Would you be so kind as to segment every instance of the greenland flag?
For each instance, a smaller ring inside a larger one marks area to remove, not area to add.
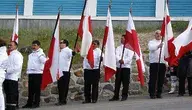
[[[57,81],[57,80],[59,77],[59,31],[60,17],[60,13],[58,13],[57,20],[55,26],[55,27],[52,38],[48,54],[48,58],[50,58],[46,61],[43,72],[42,81],[41,89],[44,90],[47,86],[49,84],[53,82]]]
[[[16,7],[16,14],[14,24],[13,31],[11,39],[11,41],[16,41],[18,44],[18,33],[19,27],[18,14],[18,7]]]
[[[107,19],[106,24],[104,37],[103,42],[103,46],[105,46],[104,62],[105,77],[105,81],[108,81],[116,72],[116,63],[115,48],[114,37],[112,23],[110,11],[110,9],[108,9]]]
[[[94,66],[93,48],[92,43],[92,35],[91,20],[89,5],[89,1],[87,0],[87,3],[86,1],[84,12],[81,18],[80,25],[79,24],[78,34],[82,40],[81,48],[80,53],[81,56],[83,57],[87,57],[88,61],[88,64],[89,62],[91,68],[95,67]]]
[[[145,71],[145,69],[142,55],[140,47],[138,38],[134,23],[130,12],[129,14],[129,18],[127,26],[125,40],[125,44],[131,46],[132,51],[136,52],[135,53],[136,58],[136,62],[138,71],[138,80],[139,80],[141,85],[143,86],[144,84],[144,78],[143,74]]]
[[[182,33],[176,38],[175,39],[173,42],[174,45],[176,49],[175,51],[176,53],[177,59],[181,58],[185,53],[191,50],[192,50],[192,20],[190,20],[189,24],[186,30]]]
[[[170,66],[175,65],[177,65],[177,62],[174,62],[175,57],[176,59],[175,52],[175,48],[173,43],[172,43],[174,39],[173,34],[171,23],[171,19],[170,19],[168,7],[167,3],[166,2],[165,11],[165,15],[162,26],[161,31],[161,36],[164,37],[164,55],[165,59],[168,63]]]

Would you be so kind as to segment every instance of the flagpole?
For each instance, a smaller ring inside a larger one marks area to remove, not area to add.
[[[106,45],[104,44],[104,38],[105,38],[105,35],[103,39],[103,43],[102,43],[102,50],[101,50],[101,54],[100,54],[100,61],[99,61],[99,71],[101,67],[101,63],[103,59],[102,58],[104,58],[102,57],[102,54],[104,50],[104,46]],[[111,9],[112,0],[109,1],[109,5],[108,5],[109,12]],[[108,21],[109,22],[109,21]],[[108,23],[109,24],[109,23]]]
[[[157,89],[157,84],[158,84],[158,75],[160,70],[159,69],[160,69],[161,54],[162,55],[162,46],[160,47],[159,59],[158,58],[157,77],[156,78],[157,78],[156,85],[155,89]],[[160,36],[163,37],[161,38],[161,45],[162,45],[164,39],[164,36]],[[168,4],[168,0],[165,0],[165,3],[167,3]],[[165,19],[165,24],[166,24],[166,16],[164,16],[165,18],[164,19]],[[164,14],[166,10],[165,10],[165,7],[164,7]],[[155,94],[157,95],[157,93],[156,93],[157,91],[155,90]],[[164,34],[165,35],[166,33]],[[166,5],[166,4],[165,4]],[[166,29],[165,30],[166,30]],[[166,32],[166,31],[165,31]]]
[[[85,0],[84,2],[83,11],[82,9],[81,20],[84,14],[84,11],[88,0]],[[78,38],[79,38],[78,34],[77,32],[75,43],[73,49],[74,51],[77,45]],[[69,73],[71,69],[74,56],[72,54],[71,63],[70,61],[69,71],[68,69]]]

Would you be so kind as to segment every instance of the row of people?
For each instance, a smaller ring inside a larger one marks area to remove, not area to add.
[[[23,61],[23,57],[17,49],[18,44],[14,41],[10,43],[9,48],[10,54],[11,55],[7,56],[6,49],[6,43],[2,40],[0,40],[0,52],[1,50],[0,57],[1,55],[0,64],[0,86],[4,85],[5,92],[6,96],[6,108],[9,110],[10,108],[15,109],[18,98],[18,81],[20,77],[22,68]],[[28,77],[28,99],[27,104],[22,108],[34,108],[39,107],[40,101],[40,89],[42,78],[43,69],[45,63],[48,59],[40,47],[41,46],[40,41],[36,40],[32,42],[32,47],[33,51],[28,57],[27,71]],[[161,98],[162,90],[167,64],[163,56],[163,44],[161,41],[160,31],[158,29],[155,33],[155,39],[151,40],[148,44],[149,50],[150,72],[149,83],[149,90],[148,90],[150,98],[154,99],[155,98]],[[116,48],[116,59],[117,71],[115,77],[115,85],[114,96],[108,101],[115,101],[119,100],[119,95],[121,84],[122,82],[123,87],[121,97],[121,101],[127,100],[130,80],[131,69],[131,65],[134,54],[134,52],[128,48],[125,48],[122,60],[122,53],[124,45],[125,38],[124,34],[121,38],[121,45]],[[99,48],[99,41],[94,39],[93,43],[94,47],[94,66],[95,67],[91,68],[86,57],[85,57],[83,62],[84,76],[84,93],[85,99],[82,103],[96,103],[98,99],[98,88],[100,76],[99,62],[100,62],[101,51]],[[69,87],[70,75],[71,74],[69,70],[70,65],[72,56],[76,53],[68,47],[70,43],[66,40],[61,40],[60,43],[59,70],[63,75],[58,81],[59,102],[55,105],[65,105],[67,102],[67,96]],[[160,64],[159,61],[159,53],[162,48],[162,53],[160,57]],[[2,87],[0,93],[2,100],[3,98]],[[1,107],[4,107],[4,103],[1,99]]]

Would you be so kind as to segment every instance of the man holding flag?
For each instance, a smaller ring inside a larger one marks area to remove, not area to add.
[[[129,85],[130,79],[130,71],[133,55],[134,57],[134,52],[128,48],[124,48],[125,40],[125,35],[122,35],[121,40],[121,45],[116,48],[116,59],[117,71],[115,77],[116,77],[115,82],[115,87],[114,94],[113,98],[108,101],[115,101],[119,100],[119,93],[121,85],[121,83],[123,84],[122,97],[121,101],[123,101],[127,100],[128,94]],[[123,53],[123,48],[125,49]],[[123,59],[122,57],[123,54]]]
[[[148,42],[149,53],[150,71],[149,69],[150,73],[149,81],[148,85],[149,83],[149,89],[148,91],[151,99],[160,98],[162,98],[161,93],[162,93],[162,89],[164,81],[165,74],[166,70],[166,61],[164,59],[164,52],[163,52],[160,54],[161,51],[165,51],[164,50],[163,42],[161,41],[162,37],[160,33],[162,32],[160,30],[156,30],[158,31],[155,31],[155,39],[152,40]],[[160,63],[159,61],[160,58]]]

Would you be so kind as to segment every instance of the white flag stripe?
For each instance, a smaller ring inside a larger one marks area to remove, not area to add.
[[[112,23],[111,16],[109,9],[108,10],[107,21],[106,26],[109,28],[107,37],[105,50],[104,59],[104,66],[106,66],[116,71],[116,60],[115,51],[114,36]]]
[[[53,55],[52,64],[50,68],[51,75],[53,82],[57,81],[57,75],[59,72],[59,50],[60,52],[59,43],[59,31],[60,17],[57,19],[59,19],[56,27],[54,35],[55,39],[54,50]]]

